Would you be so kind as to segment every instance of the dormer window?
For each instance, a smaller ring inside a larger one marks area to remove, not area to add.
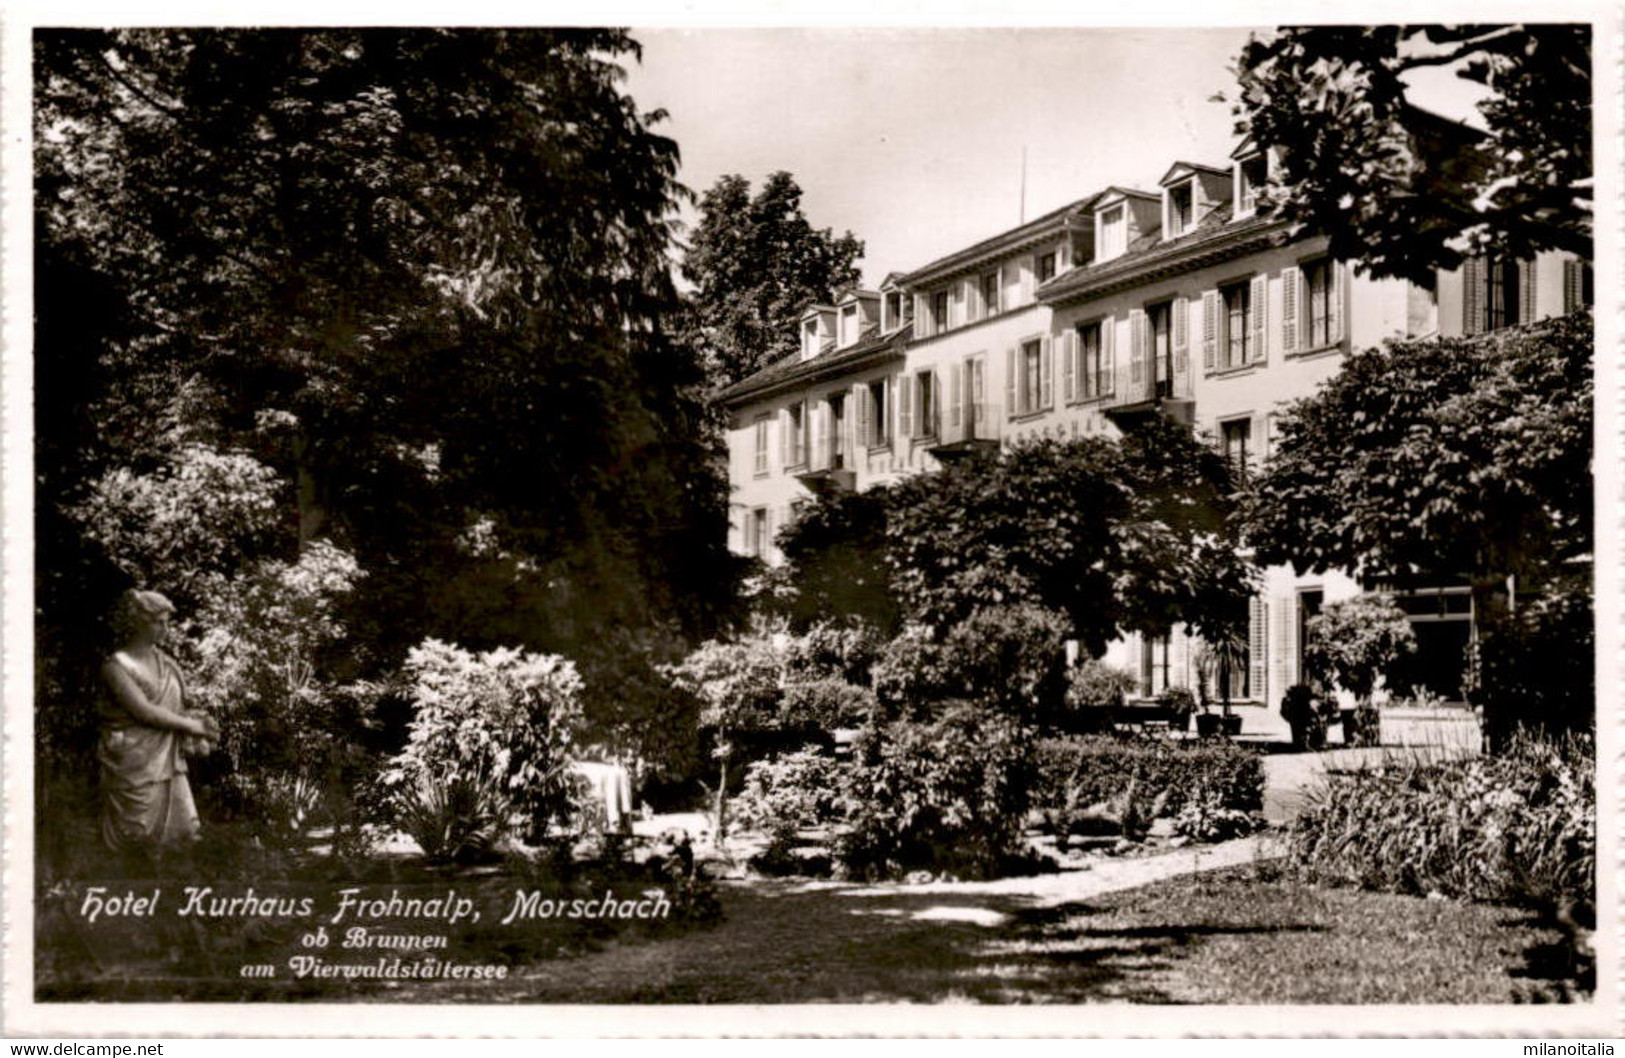
[[[1237,165],[1236,181],[1237,185],[1237,210],[1241,215],[1256,211],[1259,191],[1267,184],[1268,172],[1267,160],[1264,154],[1256,154],[1242,160]]]
[[[1167,189],[1166,197],[1166,211],[1165,238],[1175,238],[1188,232],[1194,226],[1194,180]]]
[[[860,331],[860,318],[859,309],[856,302],[842,306],[839,323],[839,345],[844,348],[856,342]]]
[[[1036,268],[1037,282],[1041,284],[1055,277],[1057,273],[1057,266],[1058,254],[1056,250],[1037,255]]]
[[[1104,261],[1120,255],[1126,251],[1127,237],[1126,205],[1121,203],[1100,212],[1097,219],[1098,259]]]
[[[810,359],[817,355],[819,347],[819,335],[817,319],[813,317],[804,321],[802,336],[802,360]]]

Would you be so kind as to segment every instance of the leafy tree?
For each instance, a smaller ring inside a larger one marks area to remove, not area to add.
[[[905,480],[892,488],[888,499],[887,556],[902,611],[937,629],[951,628],[982,607],[1029,602],[1063,613],[1086,650],[1097,656],[1122,629],[1165,634],[1176,623],[1190,623],[1200,631],[1217,631],[1249,590],[1250,566],[1236,554],[1231,477],[1223,459],[1177,424],[1160,419],[1132,430],[1120,443],[1096,439],[1037,442]]]
[[[731,384],[797,349],[799,315],[810,303],[829,302],[839,289],[857,282],[860,274],[854,262],[863,255],[863,243],[848,232],[836,238],[829,229],[814,229],[801,212],[801,190],[788,172],[773,172],[753,198],[748,180],[738,175],[725,175],[700,198],[700,219],[681,264],[682,277],[694,287],[692,301],[703,342],[713,352],[720,381]]]
[[[1292,223],[1294,233],[1326,235],[1334,258],[1352,260],[1376,277],[1401,277],[1431,288],[1435,269],[1456,269],[1465,254],[1493,251],[1521,259],[1545,249],[1563,249],[1589,259],[1592,253],[1591,30],[1586,24],[1438,26],[1293,27],[1250,40],[1238,58],[1237,132],[1279,152],[1280,170],[1266,193],[1267,206]],[[1444,120],[1411,104],[1408,73],[1443,66],[1488,92],[1479,109],[1483,133]]]
[[[1419,582],[1451,574],[1469,573],[1479,584],[1493,584],[1515,574],[1537,584],[1592,553],[1593,328],[1589,314],[1473,337],[1392,342],[1384,349],[1355,353],[1315,396],[1295,403],[1278,421],[1278,442],[1245,505],[1246,536],[1263,563],[1292,563],[1299,572],[1344,568],[1363,578]]]
[[[707,641],[670,671],[677,686],[700,700],[699,723],[716,731],[716,751],[720,772],[715,801],[716,836],[719,842],[726,837],[726,795],[729,761],[733,754],[732,735],[742,730],[771,727],[776,722],[783,681],[784,660],[766,637],[756,635],[735,642]]]
[[[1380,678],[1392,683],[1400,674],[1399,665],[1415,651],[1415,639],[1406,615],[1388,596],[1368,594],[1330,603],[1309,622],[1309,637],[1305,647],[1305,662],[1316,678],[1336,683],[1351,692],[1361,705],[1368,705]]]
[[[860,492],[828,494],[803,508],[799,517],[777,537],[785,559],[786,597],[782,603],[793,628],[805,628],[821,622],[854,618],[889,635],[897,630],[900,615],[891,588],[891,572],[885,561],[888,490],[883,485]]]
[[[353,553],[364,571],[349,618],[386,659],[434,633],[480,649],[507,642],[555,652],[654,627],[698,639],[723,620],[735,573],[723,545],[726,489],[700,355],[667,325],[681,304],[668,270],[678,151],[620,89],[619,59],[639,53],[631,37],[613,30],[319,30],[50,30],[36,34],[36,388],[38,404],[41,650],[69,650],[85,606],[113,594],[127,576],[66,517],[108,473],[148,481],[190,447],[249,455],[274,471],[281,520],[256,554],[288,561],[320,536]]]
[[[1470,692],[1484,706],[1486,727],[1497,746],[1517,724],[1583,729],[1595,711],[1590,692],[1593,647],[1589,577],[1593,547],[1593,336],[1591,315],[1582,313],[1476,337],[1399,342],[1353,355],[1315,397],[1296,403],[1279,421],[1279,443],[1243,510],[1247,536],[1262,563],[1291,562],[1299,572],[1343,568],[1366,580],[1389,580],[1401,586],[1464,575],[1471,581],[1479,637]]]

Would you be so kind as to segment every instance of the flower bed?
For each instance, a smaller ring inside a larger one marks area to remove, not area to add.
[[[1559,743],[1522,738],[1500,756],[1443,762],[1393,756],[1383,766],[1331,778],[1320,796],[1296,821],[1290,839],[1291,859],[1310,879],[1379,890],[1548,907],[1593,900],[1595,864],[1594,751],[1586,740],[1572,739]]]

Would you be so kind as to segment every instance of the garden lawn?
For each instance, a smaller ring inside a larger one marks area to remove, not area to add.
[[[600,952],[533,967],[502,990],[504,998],[563,1003],[1007,1002],[1248,1004],[1267,1003],[1506,1003],[1573,998],[1573,985],[1551,975],[1558,934],[1517,909],[1314,887],[1276,879],[1268,863],[1177,878],[1080,902],[1038,907],[1018,896],[916,893],[903,884],[859,888],[762,880],[730,888],[723,897],[728,919],[718,927],[655,943],[611,946]]]

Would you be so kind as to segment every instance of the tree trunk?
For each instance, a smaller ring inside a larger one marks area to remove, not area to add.
[[[294,439],[293,450],[296,467],[296,495],[299,517],[299,534],[298,541],[300,552],[313,539],[325,523],[327,513],[319,498],[319,482],[317,474],[309,458],[310,443],[302,431]]]
[[[722,849],[726,835],[726,820],[725,811],[726,787],[728,775],[728,753],[721,756],[720,777],[716,795],[715,810],[715,844],[718,849]]]

